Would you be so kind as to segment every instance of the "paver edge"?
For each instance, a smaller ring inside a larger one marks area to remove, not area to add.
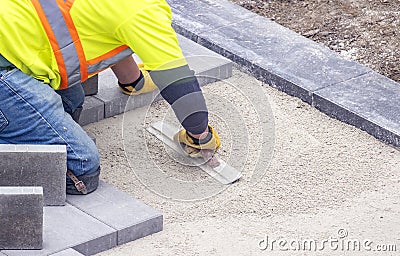
[[[267,72],[274,76],[280,77],[279,74],[275,74],[268,70],[264,69],[256,64],[242,57],[237,55],[229,49],[222,48],[222,47],[218,45],[216,46],[222,50],[215,50],[207,46],[207,44],[211,44],[213,42],[206,40],[208,39],[203,36],[195,31],[191,31],[177,23],[173,19],[173,26],[176,32],[201,45],[214,51],[231,60],[241,67],[243,67],[246,72],[263,82],[267,82],[263,79],[262,79],[255,74],[256,71],[250,68],[246,67],[240,63],[238,63],[237,58],[240,58],[256,67],[256,68],[263,69],[264,72]],[[324,112],[317,108],[317,109],[331,117],[354,126],[359,129],[365,131],[377,139],[383,142],[391,145],[396,147],[400,147],[400,142],[396,142],[396,138],[394,141],[388,141],[384,139],[384,136],[378,132],[374,132],[365,130],[346,121],[339,118],[335,117],[334,113],[330,113]],[[271,87],[273,87],[286,93],[292,96],[299,98],[313,106],[317,103],[314,101],[315,95],[315,91],[308,91],[308,96],[303,93],[289,93],[276,86],[277,85]],[[389,133],[392,137],[399,137],[399,135],[391,131],[382,124],[378,122],[374,122],[366,118],[361,114],[353,112],[355,116],[361,119],[378,127],[380,131],[385,131]],[[343,107],[321,96],[317,96],[334,104],[338,108],[343,109]],[[246,9],[236,4],[233,8],[240,8],[246,10]],[[290,81],[283,78],[288,83],[295,85]],[[228,55],[223,53],[222,51],[228,52]],[[174,13],[174,8],[175,7],[171,6],[173,11]],[[360,66],[365,67],[365,66],[358,63]]]

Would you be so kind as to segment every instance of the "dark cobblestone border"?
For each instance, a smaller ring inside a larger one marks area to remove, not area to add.
[[[383,142],[400,147],[400,84],[393,81],[356,62],[344,59],[331,50],[292,31],[264,17],[259,16],[237,5],[225,0],[169,0],[174,15],[173,20],[173,26],[178,33],[232,60],[258,79],[290,95],[295,96],[312,105],[324,113],[339,120],[355,126],[367,132]]]

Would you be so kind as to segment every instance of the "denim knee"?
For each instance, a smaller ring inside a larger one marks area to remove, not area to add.
[[[87,134],[83,134],[79,139],[80,143],[73,148],[67,146],[67,168],[73,172],[77,176],[85,174],[89,174],[93,173],[97,171],[100,165],[100,157],[96,146],[91,138]]]
[[[89,137],[90,141],[84,149],[83,152],[86,157],[83,160],[83,171],[85,171],[81,174],[90,174],[97,171],[100,166],[100,158],[98,150],[91,138],[90,139]]]
[[[100,169],[100,157],[96,146],[93,141],[89,137],[90,141],[84,145],[86,146],[81,148],[80,153],[80,157],[77,159],[76,154],[71,153],[71,154],[67,153],[67,168],[73,172],[75,176],[88,175],[94,173]],[[67,184],[73,184],[72,180],[66,175],[66,180]]]

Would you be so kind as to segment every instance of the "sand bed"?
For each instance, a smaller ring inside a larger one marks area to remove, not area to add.
[[[259,243],[267,235],[272,239],[284,238],[289,239],[306,238],[319,240],[338,235],[339,229],[344,229],[349,237],[360,239],[370,239],[377,243],[398,243],[400,220],[396,217],[399,210],[400,172],[400,152],[380,142],[358,129],[330,118],[299,100],[267,86],[234,68],[234,75],[230,79],[209,85],[203,88],[210,111],[210,119],[220,133],[223,143],[220,153],[221,157],[243,172],[243,178],[239,182],[224,188],[197,168],[176,163],[174,154],[164,147],[144,130],[151,121],[164,119],[174,123],[174,117],[164,101],[86,126],[86,130],[96,134],[98,147],[102,158],[102,179],[164,213],[164,231],[99,254],[103,256],[140,255],[294,255],[294,252],[280,252],[275,247],[274,252],[260,250]],[[329,255],[341,255],[340,251],[326,249],[319,253]],[[311,252],[303,251],[295,255],[307,255]]]

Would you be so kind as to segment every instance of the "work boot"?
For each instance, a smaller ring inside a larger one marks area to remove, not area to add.
[[[67,194],[76,195],[88,194],[96,190],[98,186],[99,182],[100,168],[99,166],[98,170],[90,174],[85,174],[78,176],[76,176],[77,179],[83,183],[85,187],[85,191],[78,191],[78,190],[74,183],[67,183],[66,188],[66,192]]]

